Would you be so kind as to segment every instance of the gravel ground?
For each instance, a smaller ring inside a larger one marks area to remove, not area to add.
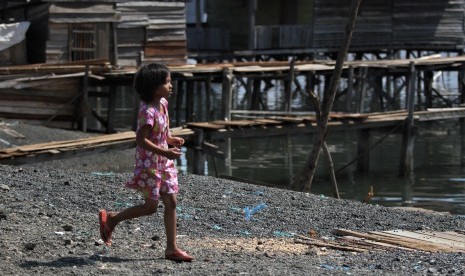
[[[101,173],[110,170],[110,162],[122,169],[132,164],[133,149],[103,154],[83,160],[76,158],[19,167],[0,165],[0,264],[2,275],[155,275],[159,274],[174,275],[405,275],[465,275],[465,253],[436,253],[393,251],[354,253],[293,243],[293,234],[305,235],[312,230],[319,237],[333,238],[332,229],[343,228],[357,231],[390,230],[399,229],[410,230],[429,229],[439,231],[465,229],[465,219],[459,216],[394,209],[347,200],[339,200],[315,195],[259,186],[211,177],[191,175],[180,175],[180,192],[178,196],[178,233],[179,245],[196,257],[193,263],[174,263],[163,258],[165,238],[162,221],[163,205],[156,215],[124,222],[114,231],[112,247],[105,247],[99,239],[97,211],[102,208],[116,210],[142,202],[140,195],[124,188],[123,183],[131,175],[130,171],[123,173]],[[19,123],[9,122],[8,127],[25,135],[27,139],[15,140],[0,131],[0,138],[16,145],[77,138],[91,134],[51,129]],[[260,205],[267,206],[246,221],[243,209]]]

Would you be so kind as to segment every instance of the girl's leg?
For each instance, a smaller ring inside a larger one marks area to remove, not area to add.
[[[158,206],[158,202],[147,198],[144,204],[134,206],[126,209],[120,212],[111,212],[107,214],[107,224],[112,232],[116,225],[122,221],[139,217],[144,216],[150,215],[156,212]]]
[[[185,252],[181,250],[177,247],[176,236],[176,194],[161,194],[162,199],[165,207],[164,216],[164,221],[167,240],[167,245],[165,251],[165,258],[170,260],[177,261],[182,261],[189,262],[193,260],[193,257],[190,256]]]
[[[176,194],[161,194],[161,197],[164,204],[164,222],[166,234],[167,242],[165,253],[166,255],[173,254],[177,250],[176,235]]]

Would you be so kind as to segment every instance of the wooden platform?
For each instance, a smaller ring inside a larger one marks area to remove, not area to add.
[[[319,247],[325,247],[339,250],[359,252],[390,250],[421,251],[434,252],[465,252],[465,231],[461,230],[441,232],[421,230],[419,231],[395,230],[389,231],[376,231],[365,233],[342,229],[337,229],[332,232],[340,236],[335,240],[331,240],[315,238],[300,235],[296,236],[294,242],[311,245]]]
[[[92,153],[107,151],[113,149],[122,149],[135,147],[135,133],[131,131],[120,133],[96,136],[92,137],[73,140],[55,141],[37,144],[13,147],[12,148],[0,149],[0,164],[22,164],[44,160],[56,159],[77,156]],[[183,137],[192,136],[193,132],[191,130],[178,128],[172,130],[172,135]]]
[[[186,123],[190,129],[203,129],[209,136],[212,140],[228,137],[259,137],[265,135],[278,135],[308,133],[316,133],[316,117],[312,115],[298,116],[284,115],[263,115],[260,117],[253,115],[246,119],[247,115],[243,115],[244,119],[227,121],[195,122]],[[371,113],[330,113],[328,125],[330,131],[342,131],[347,130],[392,127],[401,123],[407,118],[408,114],[405,110]],[[465,118],[465,108],[461,107],[459,108],[449,108],[429,109],[426,111],[418,111],[414,112],[414,118],[416,122],[422,122],[449,119]]]

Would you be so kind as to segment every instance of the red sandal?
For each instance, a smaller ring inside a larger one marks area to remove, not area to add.
[[[193,259],[193,257],[192,257],[185,252],[181,250],[177,249],[174,253],[168,254],[165,255],[165,258],[169,260],[181,262],[191,262]]]
[[[99,211],[99,217],[100,231],[100,235],[101,239],[105,242],[106,245],[110,246],[112,242],[111,238],[112,232],[108,227],[107,222],[107,215],[106,210],[103,209]]]

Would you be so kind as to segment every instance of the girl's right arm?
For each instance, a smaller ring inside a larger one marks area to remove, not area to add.
[[[181,151],[177,148],[170,148],[166,149],[158,146],[153,143],[148,139],[151,128],[149,125],[146,125],[141,128],[138,131],[136,135],[136,141],[137,145],[141,147],[158,155],[160,155],[164,156],[169,159],[175,159],[181,156]]]

